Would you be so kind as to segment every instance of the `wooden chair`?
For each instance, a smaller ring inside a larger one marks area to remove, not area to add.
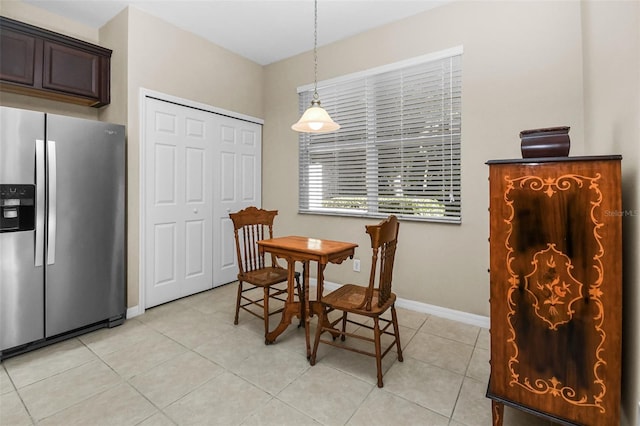
[[[265,254],[258,251],[257,241],[265,239],[273,238],[273,226],[274,218],[278,214],[277,210],[268,211],[251,206],[238,212],[229,214],[234,226],[234,233],[239,272],[238,276],[238,288],[234,324],[238,325],[239,313],[241,309],[264,320],[265,339],[269,329],[269,317],[282,312],[283,308],[270,312],[269,299],[275,299],[283,302],[286,300],[287,288],[278,288],[274,285],[288,281],[288,270],[278,265],[275,258],[271,256],[271,261],[269,265],[265,262]],[[297,271],[295,275],[298,298],[302,301],[303,295],[300,283],[300,275]],[[258,296],[259,290],[263,290]],[[245,287],[245,283],[250,285]]]
[[[396,311],[394,304],[397,296],[391,292],[393,267],[395,255],[399,225],[396,217],[392,215],[377,225],[366,225],[366,232],[370,235],[373,254],[369,281],[369,285],[365,287],[352,284],[346,284],[321,298],[322,312],[318,322],[313,351],[310,360],[311,365],[315,364],[317,350],[320,342],[376,358],[378,386],[383,388],[382,359],[396,344],[398,360],[403,361]],[[374,343],[375,352],[369,352],[353,347],[346,346],[335,342],[336,336],[340,336],[343,342],[347,336]],[[373,338],[347,332],[346,327],[347,322],[373,331]],[[351,313],[373,319],[373,328],[370,324],[350,319],[346,316]],[[393,340],[386,349],[382,352],[381,343],[381,338],[384,334],[393,336]],[[328,321],[328,314],[335,310],[342,311],[342,315],[332,322]],[[332,340],[321,340],[322,332],[328,332],[333,336]],[[381,317],[389,308],[391,312],[391,320]],[[376,272],[378,272],[378,285],[375,284]],[[341,331],[334,327],[341,322]],[[394,332],[388,330],[391,325]]]

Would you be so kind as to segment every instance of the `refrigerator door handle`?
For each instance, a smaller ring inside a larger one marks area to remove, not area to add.
[[[47,140],[47,147],[48,171],[48,227],[47,250],[47,264],[50,265],[55,263],[56,242],[56,209],[57,189],[56,148],[55,141]]]
[[[36,140],[35,150],[36,156],[36,209],[35,232],[35,241],[34,266],[38,267],[43,265],[44,249],[44,236],[45,206],[44,202],[45,198],[45,149],[44,140]]]

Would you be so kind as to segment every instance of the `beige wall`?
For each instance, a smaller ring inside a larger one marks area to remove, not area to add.
[[[584,60],[586,152],[590,154],[622,154],[623,186],[623,210],[630,214],[623,216],[623,283],[624,303],[621,307],[623,318],[623,416],[627,425],[640,424],[640,418],[634,417],[640,409],[638,405],[640,398],[640,202],[640,67],[640,2],[618,1],[591,1],[583,3],[582,11]]]
[[[394,289],[402,298],[485,316],[489,315],[488,260],[488,167],[484,164],[488,159],[520,157],[519,132],[524,129],[563,125],[571,126],[572,155],[584,153],[580,3],[572,2],[460,2],[445,6],[319,49],[319,80],[330,78],[434,52],[463,44],[462,177],[462,225],[402,222],[394,278]],[[296,87],[313,81],[313,57],[308,53],[265,67],[265,101],[263,199],[265,207],[280,209],[276,231],[281,234],[312,234],[320,237],[353,241],[360,245],[356,255],[362,259],[362,270],[366,271],[370,264],[370,253],[364,227],[370,220],[297,214],[298,198],[298,165],[297,134],[288,127],[298,119]],[[327,267],[326,278],[330,281],[367,281],[366,273],[351,273],[351,262],[347,261],[347,266]]]
[[[126,9],[113,18],[99,30],[100,40],[100,45],[112,50],[111,65],[111,103],[106,107],[99,109],[99,119],[103,121],[121,124],[127,124],[128,120],[127,112],[128,110],[128,83],[127,79],[128,61],[128,14]]]
[[[3,16],[53,31],[61,33],[65,35],[83,40],[90,43],[98,44],[99,40],[99,30],[49,12],[43,9],[32,6],[19,0],[3,0],[0,4],[0,14]]]
[[[140,245],[139,236],[140,140],[139,115],[140,89],[144,88],[258,118],[263,118],[262,88],[263,84],[263,71],[261,66],[139,10],[131,6],[128,10],[127,82],[128,150],[128,274],[128,307],[137,306],[139,299],[139,257]]]

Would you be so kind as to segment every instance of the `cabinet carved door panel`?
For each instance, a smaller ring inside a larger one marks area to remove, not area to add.
[[[46,71],[43,75],[43,80],[42,84],[43,88],[50,89],[77,95],[98,98],[100,94],[99,87],[99,80],[100,72],[99,67],[100,61],[100,57],[94,54],[55,43],[45,41],[44,44],[43,66]]]
[[[36,48],[36,39],[32,36],[8,30],[4,30],[0,36],[0,51],[5,55],[12,58],[12,61],[4,60],[0,61],[0,80],[34,86],[34,60]]]
[[[495,401],[529,409],[549,418],[570,424],[617,425],[619,417],[621,336],[621,220],[616,213],[621,211],[619,158],[579,157],[562,161],[536,162],[490,162],[491,284],[491,375],[488,396]]]

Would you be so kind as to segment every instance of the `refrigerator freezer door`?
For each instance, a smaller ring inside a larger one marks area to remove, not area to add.
[[[48,258],[46,269],[46,336],[49,337],[123,314],[125,310],[124,230],[125,218],[124,198],[125,190],[124,171],[125,159],[124,126],[53,115],[47,115],[47,145],[52,146],[51,141],[55,141],[55,188],[48,187],[48,195],[55,195],[55,199],[49,199],[49,203],[55,203],[56,211],[53,225],[50,216],[48,224],[56,227],[55,238],[48,242],[48,253],[55,251],[55,259]]]
[[[35,253],[36,232],[44,232],[41,228],[35,231],[9,232],[0,233],[0,351],[44,338],[44,267],[35,267],[38,257],[43,255]],[[44,114],[30,111],[24,111],[0,106],[0,184],[36,184],[36,140],[44,140]],[[44,213],[44,202],[37,202],[36,207],[42,217]]]
[[[7,184],[35,184],[35,141],[44,139],[44,114],[40,112],[29,111],[5,107],[0,107],[0,183]]]
[[[22,232],[14,232],[0,233],[0,351],[42,339],[44,338],[44,299],[43,266],[35,267],[33,262],[34,256],[34,231],[26,231]]]

